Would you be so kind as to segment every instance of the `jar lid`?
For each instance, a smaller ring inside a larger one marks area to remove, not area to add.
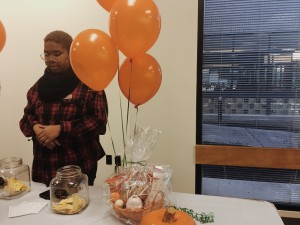
[[[8,158],[4,158],[0,160],[0,168],[14,168],[19,166],[22,165],[22,158],[20,157],[6,157]]]
[[[73,165],[66,165],[68,166],[60,167],[57,171],[57,176],[60,177],[64,178],[68,178],[80,175],[82,175],[81,168],[79,166]]]

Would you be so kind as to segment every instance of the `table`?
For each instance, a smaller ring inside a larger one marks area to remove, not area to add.
[[[284,225],[274,205],[265,201],[247,200],[243,199],[189,194],[183,193],[172,193],[171,197],[176,206],[191,209],[198,213],[205,212],[205,213],[214,212],[215,216],[215,222],[211,225]],[[64,215],[56,214],[50,211],[49,207],[44,208],[39,214],[32,214],[24,216],[12,218],[8,218],[8,214],[9,206],[18,204],[24,201],[41,201],[38,194],[46,190],[45,185],[37,183],[32,183],[32,190],[20,198],[11,200],[0,200],[0,225],[65,225],[69,224],[76,225],[116,225],[121,224],[118,219],[112,216],[104,200],[104,196],[102,187],[90,187],[90,203],[88,207],[79,214],[73,215]]]

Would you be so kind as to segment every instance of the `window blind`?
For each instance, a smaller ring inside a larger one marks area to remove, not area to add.
[[[300,63],[300,0],[204,0],[203,29],[202,82],[201,100],[202,106],[202,144],[232,145],[266,147],[300,148]],[[286,204],[300,204],[300,188],[297,170],[285,170],[225,167],[215,166],[203,166],[202,194],[235,195],[263,199]],[[246,193],[240,184],[240,190],[232,191],[234,186],[242,181],[253,188]]]

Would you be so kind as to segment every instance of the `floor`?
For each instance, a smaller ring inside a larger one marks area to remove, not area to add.
[[[285,225],[300,225],[300,218],[282,218],[283,221]]]

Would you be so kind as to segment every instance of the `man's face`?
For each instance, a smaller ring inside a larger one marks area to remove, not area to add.
[[[58,43],[51,41],[46,41],[44,45],[44,58],[46,66],[49,68],[52,73],[60,73],[65,71],[69,69],[70,67],[69,55],[68,50],[63,47],[60,43]]]

